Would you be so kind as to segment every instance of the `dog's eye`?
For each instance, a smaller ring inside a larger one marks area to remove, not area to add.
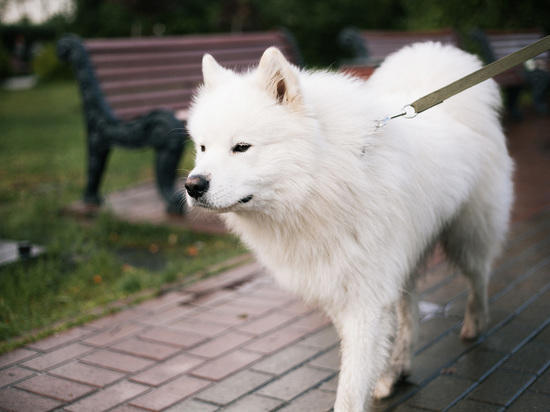
[[[204,145],[200,145],[200,148],[201,152],[205,152],[206,149]]]
[[[238,143],[232,148],[232,152],[235,153],[239,153],[246,152],[251,146],[250,144],[242,143]]]

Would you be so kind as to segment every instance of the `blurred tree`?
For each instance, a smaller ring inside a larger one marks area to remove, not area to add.
[[[402,6],[407,17],[407,28],[414,29],[420,29],[446,27],[453,27],[466,33],[474,27],[487,29],[496,28],[530,28],[539,27],[550,31],[550,0],[509,0],[505,1],[493,0],[449,0],[437,2],[429,0],[402,0]]]
[[[372,28],[389,29],[401,27],[405,18],[404,11],[399,0],[379,0],[375,3],[362,0],[320,0],[316,1],[300,0],[254,0],[260,12],[262,27],[284,26],[288,28],[294,33],[303,52],[305,60],[311,65],[329,65],[337,62],[342,53],[337,41],[338,34],[345,27],[350,25],[365,28]]]
[[[73,0],[76,8],[72,30],[85,37],[175,34],[262,30],[266,30],[284,26],[294,33],[307,63],[311,66],[333,64],[346,55],[337,42],[338,33],[345,27],[351,25],[366,29],[421,29],[453,27],[467,34],[473,27],[492,28],[520,28],[540,26],[550,32],[550,21],[547,17],[550,10],[550,0],[447,0],[443,1],[423,0],[381,0],[375,1],[355,0],[158,0],[154,2],[147,0]],[[26,1],[22,0],[0,0],[0,8],[6,1]]]

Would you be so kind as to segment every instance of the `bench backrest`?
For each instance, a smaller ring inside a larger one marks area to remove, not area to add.
[[[261,54],[270,46],[277,46],[290,61],[300,65],[300,58],[291,39],[282,31],[250,33],[176,36],[170,37],[99,39],[87,40],[84,43],[89,54],[102,90],[110,106],[119,118],[128,119],[145,113],[153,109],[164,108],[176,112],[180,118],[184,118],[192,97],[193,90],[202,82],[201,64],[203,55],[208,53],[214,56],[221,65],[238,70],[245,70],[258,64]]]
[[[477,29],[472,32],[471,37],[478,43],[483,59],[487,63],[491,63],[533,43],[538,40],[544,37],[544,33],[540,30],[536,29],[510,30],[484,30]],[[520,85],[524,83],[523,65],[518,65],[507,71],[496,76],[495,79],[498,83],[504,86]],[[546,52],[536,58],[548,60],[549,53]]]
[[[491,50],[483,50],[484,58],[488,63],[497,60],[533,43],[544,37],[544,33],[540,30],[535,29],[531,30],[491,30],[483,31],[489,44]],[[548,55],[548,51],[540,56]]]
[[[361,30],[360,33],[366,46],[369,60],[377,64],[384,60],[388,55],[407,45],[418,42],[429,41],[440,42],[444,44],[450,44],[460,48],[460,39],[452,29],[442,29],[440,30],[414,31],[391,31]]]

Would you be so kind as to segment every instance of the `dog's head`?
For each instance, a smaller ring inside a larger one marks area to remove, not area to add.
[[[285,199],[303,196],[302,190],[296,182],[296,173],[304,174],[304,162],[311,162],[311,137],[315,132],[316,123],[308,114],[300,86],[300,71],[286,60],[281,52],[275,48],[269,48],[263,55],[257,69],[247,73],[236,73],[221,67],[211,55],[205,55],[203,59],[203,71],[204,83],[197,93],[189,115],[188,129],[195,143],[196,153],[196,164],[185,183],[189,204],[221,212],[251,210],[262,210]],[[301,176],[301,182],[307,181],[314,176]]]

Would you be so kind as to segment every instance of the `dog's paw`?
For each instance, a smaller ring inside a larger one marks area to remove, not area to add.
[[[389,376],[383,376],[377,381],[373,394],[373,398],[377,400],[383,399],[391,395],[393,390],[394,380]]]
[[[465,317],[462,328],[460,334],[461,339],[466,340],[474,340],[478,338],[484,330],[486,322],[483,317]]]

